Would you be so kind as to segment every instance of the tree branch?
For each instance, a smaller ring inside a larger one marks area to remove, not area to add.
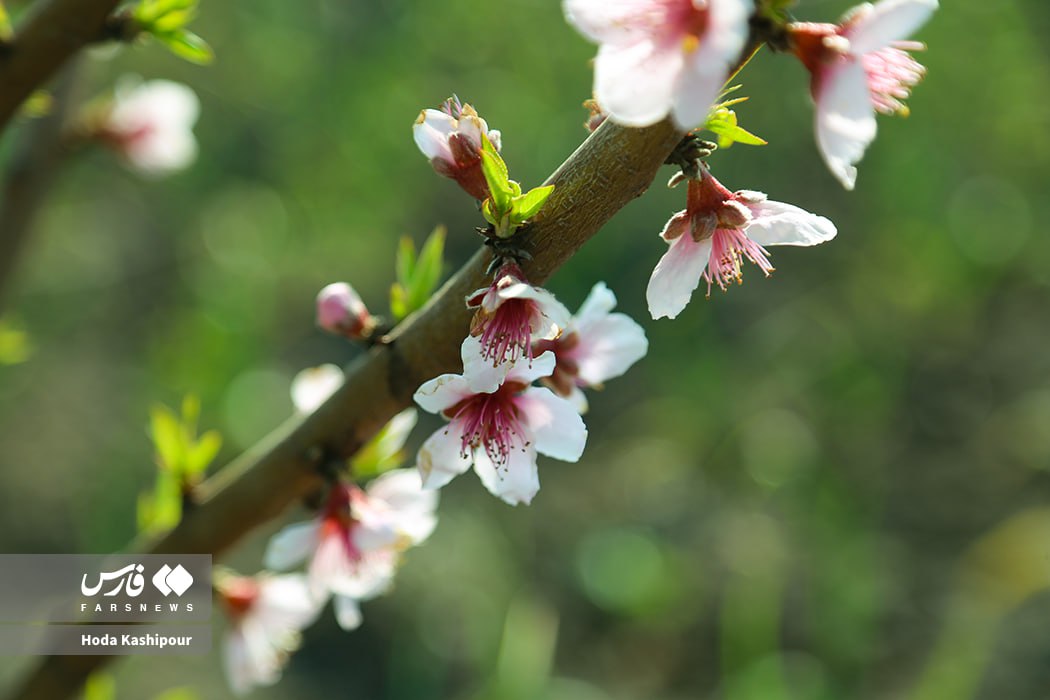
[[[346,383],[309,416],[294,418],[200,486],[200,501],[171,532],[154,542],[137,542],[131,550],[154,554],[177,553],[209,553],[218,557],[256,527],[280,515],[289,505],[322,489],[325,481],[321,467],[330,458],[349,458],[399,411],[412,404],[412,396],[420,384],[442,373],[461,371],[460,346],[469,331],[470,314],[463,300],[471,292],[490,283],[485,274],[492,252],[484,246],[436,293],[427,305],[397,326],[384,343],[376,346],[346,367]],[[523,245],[533,257],[522,266],[531,283],[542,284],[584,245],[614,214],[648,188],[665,159],[684,136],[668,120],[644,129],[622,127],[607,120],[545,181],[556,186],[544,208],[529,227]],[[56,700],[73,696],[89,675],[116,657],[102,656],[47,656],[9,697],[13,700]],[[764,33],[753,25],[753,36],[739,63],[744,64],[761,44]]]
[[[15,39],[0,50],[0,133],[4,129],[23,102],[37,89],[46,83],[76,52],[105,34],[109,16],[121,0],[43,0],[35,3],[30,15],[16,33]]]
[[[51,111],[44,117],[36,120],[26,128],[23,142],[8,166],[0,193],[0,314],[4,306],[4,296],[19,262],[40,204],[50,187],[66,152],[62,137],[62,131],[69,109],[69,104],[74,82],[75,64],[71,64],[63,73],[54,90]]]

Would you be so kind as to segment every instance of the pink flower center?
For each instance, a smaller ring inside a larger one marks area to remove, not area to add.
[[[900,114],[907,115],[908,110],[903,101],[909,97],[911,89],[922,80],[926,69],[907,52],[921,50],[925,47],[921,42],[899,41],[889,47],[866,54],[860,59],[867,76],[869,89],[875,109],[884,114]]]
[[[532,318],[538,312],[534,301],[516,298],[502,301],[495,311],[485,317],[480,334],[483,358],[493,361],[494,366],[506,361],[515,362],[524,354],[530,361],[532,358],[531,340]]]
[[[490,460],[498,467],[507,466],[512,449],[525,449],[529,443],[526,436],[520,413],[515,403],[516,396],[527,387],[522,383],[507,381],[492,394],[479,394],[469,398],[447,410],[445,414],[453,421],[460,420],[462,425],[461,454],[466,459],[475,449],[484,448]]]
[[[709,297],[712,285],[717,284],[724,292],[731,281],[742,282],[742,262],[744,257],[759,267],[767,277],[774,269],[769,260],[767,251],[749,238],[742,229],[728,228],[718,228],[714,233],[711,239],[712,248],[707,268],[703,275],[708,285],[708,293]]]
[[[534,355],[540,355],[547,351],[553,352],[556,359],[555,369],[551,376],[540,379],[542,383],[549,387],[558,394],[566,397],[571,395],[573,388],[578,384],[579,364],[576,357],[579,348],[580,338],[579,334],[575,332],[564,333],[555,340],[540,340],[533,344],[532,351]]]
[[[351,504],[355,499],[366,498],[359,488],[338,484],[333,488],[321,517],[321,527],[320,538],[336,537],[344,547],[348,558],[354,562],[360,561],[363,555],[353,540],[353,530],[358,524],[352,515]]]
[[[260,592],[258,583],[253,579],[245,577],[235,577],[224,581],[219,592],[220,598],[230,619],[237,620],[243,617],[251,609],[258,598]]]

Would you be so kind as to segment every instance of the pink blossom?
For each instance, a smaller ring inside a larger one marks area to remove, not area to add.
[[[519,266],[508,262],[497,272],[491,285],[476,291],[467,298],[467,307],[477,309],[471,325],[471,335],[480,339],[483,357],[495,364],[515,361],[522,355],[531,358],[533,341],[555,339],[569,321],[569,311],[547,290],[528,284]]]
[[[340,483],[333,486],[326,506],[316,520],[288,526],[274,536],[268,546],[265,559],[268,567],[282,571],[308,559],[307,578],[311,595],[322,602],[332,594],[338,623],[345,629],[353,629],[361,623],[358,601],[371,598],[383,592],[391,583],[402,550],[422,542],[430,535],[436,524],[437,494],[421,489],[420,475],[414,470],[403,469],[388,472],[375,479],[364,489]]]
[[[489,129],[487,124],[470,104],[462,105],[454,98],[446,102],[443,110],[427,109],[421,112],[413,127],[413,133],[416,144],[439,174],[454,180],[467,192],[476,199],[483,200],[489,197],[489,189],[481,168],[482,133],[486,136],[498,152],[501,147],[501,136],[499,131]]]
[[[555,354],[556,366],[553,374],[540,380],[558,395],[566,398],[582,413],[587,410],[587,400],[581,388],[601,388],[604,381],[622,375],[636,362],[647,354],[648,344],[644,331],[638,324],[625,314],[611,312],[616,304],[615,296],[602,281],[595,285],[579,310],[570,320],[563,334],[558,339],[537,342],[533,351],[538,354],[548,350]]]
[[[376,323],[359,295],[349,284],[342,282],[328,284],[318,294],[316,300],[317,325],[329,333],[344,336],[351,339],[359,339],[372,330]]]
[[[653,124],[670,114],[679,128],[687,131],[703,124],[733,65],[743,51],[748,34],[748,20],[753,8],[751,0],[565,0],[564,7],[567,20],[589,39],[601,45],[595,63],[594,94],[600,106],[615,121],[628,126],[645,126]]]
[[[877,134],[876,114],[908,114],[903,102],[924,75],[926,69],[907,52],[925,49],[922,43],[904,40],[921,27],[938,7],[938,0],[882,0],[876,4],[865,3],[854,8],[838,24],[796,23],[789,27],[795,53],[812,73],[811,89],[816,105],[816,135],[821,153],[830,170],[847,189],[853,189],[857,173],[856,166]]]
[[[304,577],[294,574],[279,576],[260,576],[256,577],[224,576],[216,579],[216,588],[220,602],[229,622],[228,629],[223,648],[227,679],[234,693],[242,696],[257,686],[271,685],[277,682],[291,652],[299,647],[299,632],[315,620],[319,611],[319,604],[310,596]]]
[[[98,129],[98,137],[121,153],[132,167],[147,175],[165,175],[185,168],[193,162],[197,154],[197,144],[192,129],[199,115],[199,103],[196,95],[188,86],[163,80],[135,84],[125,81],[118,87],[113,102]]]
[[[494,367],[482,353],[480,341],[469,336],[462,345],[463,375],[444,374],[423,384],[415,394],[415,402],[425,410],[443,415],[450,423],[426,440],[418,453],[417,464],[424,481],[424,488],[439,488],[472,466],[484,485],[490,492],[511,504],[529,503],[538,490],[537,452],[567,462],[577,462],[583,451],[587,434],[583,421],[570,403],[552,393],[549,389],[529,386],[537,379],[551,375],[555,366],[555,355],[546,351],[530,362],[502,363]]]
[[[834,225],[828,220],[788,204],[767,200],[764,193],[749,191],[729,192],[705,168],[701,168],[701,179],[689,181],[687,209],[677,213],[668,222],[660,236],[671,246],[653,271],[647,290],[649,309],[654,320],[663,317],[674,318],[685,308],[702,277],[708,283],[708,296],[713,284],[725,290],[730,282],[742,280],[742,263],[746,257],[768,276],[772,269],[765,246],[779,245],[812,246],[832,239],[837,234]]]

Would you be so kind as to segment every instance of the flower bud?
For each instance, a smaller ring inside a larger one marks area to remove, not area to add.
[[[327,332],[353,339],[359,339],[366,336],[374,327],[376,322],[355,290],[347,283],[340,282],[328,285],[320,291],[317,297],[317,324]]]

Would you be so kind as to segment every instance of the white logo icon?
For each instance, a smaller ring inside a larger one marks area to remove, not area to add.
[[[99,574],[98,583],[94,586],[87,586],[87,574],[83,574],[81,589],[83,595],[91,597],[99,593],[107,582],[117,581],[116,585],[102,595],[107,596],[116,596],[126,587],[126,593],[131,597],[136,597],[141,594],[144,588],[144,579],[142,572],[144,567],[140,564],[130,564],[120,569],[112,572],[103,572]]]
[[[166,597],[173,593],[180,597],[192,584],[194,580],[191,574],[180,564],[173,569],[166,564],[152,577],[152,584]]]

